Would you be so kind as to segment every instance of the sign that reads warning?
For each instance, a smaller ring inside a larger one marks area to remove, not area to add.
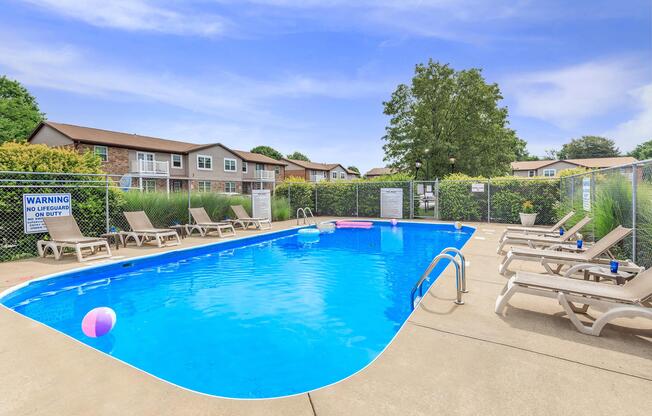
[[[47,230],[43,220],[44,217],[67,216],[71,215],[71,195],[68,193],[59,193],[57,194],[23,194],[24,228],[24,233],[28,234],[46,232]]]

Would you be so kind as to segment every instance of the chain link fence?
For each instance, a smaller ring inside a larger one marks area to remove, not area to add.
[[[569,225],[589,214],[593,221],[582,230],[585,241],[595,241],[619,225],[633,228],[632,238],[622,243],[616,254],[645,266],[652,266],[652,161],[559,178],[501,178],[481,180],[384,181],[293,182],[252,184],[182,178],[141,180],[135,177],[125,183],[125,177],[109,175],[0,172],[0,262],[36,255],[36,241],[47,237],[45,232],[26,233],[24,227],[23,194],[70,194],[72,211],[84,235],[98,236],[112,229],[121,230],[129,229],[123,211],[145,210],[154,226],[162,228],[190,222],[188,207],[204,207],[214,221],[231,217],[230,205],[243,205],[251,213],[251,198],[241,193],[266,187],[272,191],[272,214],[274,220],[295,218],[297,209],[309,207],[316,215],[342,217],[381,217],[380,195],[383,188],[402,189],[402,218],[425,218],[447,221],[472,221],[506,223],[519,223],[524,202],[530,202],[537,215],[537,225],[549,225],[572,209],[577,213]]]

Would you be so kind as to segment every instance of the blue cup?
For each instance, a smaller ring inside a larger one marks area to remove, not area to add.
[[[563,236],[565,231],[563,230],[565,229],[561,228],[559,230],[559,235],[562,236]]]
[[[583,245],[583,240],[580,239],[576,241],[577,247],[578,249],[582,249]]]
[[[611,273],[617,273],[618,271],[619,262],[616,260],[611,260],[610,265],[610,269]]]
[[[110,232],[113,233],[115,233],[117,230],[115,226],[111,226],[110,228]]]

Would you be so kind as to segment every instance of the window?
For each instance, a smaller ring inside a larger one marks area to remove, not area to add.
[[[274,169],[276,175],[280,175],[281,171],[281,170],[280,166],[275,166]]]
[[[100,157],[101,161],[103,162],[107,162],[108,160],[108,147],[106,146],[94,146],[94,154]]]
[[[543,176],[546,177],[554,177],[556,174],[556,169],[544,169],[543,172]]]
[[[532,177],[536,176],[536,170],[529,170],[528,173],[528,177]]]
[[[175,168],[180,169],[183,167],[182,160],[182,156],[178,154],[172,154],[171,157],[171,162],[172,168]]]
[[[211,188],[211,182],[209,181],[198,181],[198,191],[201,192],[210,192]]]
[[[182,181],[180,180],[172,180],[171,183],[171,188],[172,192],[180,192],[182,189]]]
[[[235,159],[224,158],[224,171],[227,172],[235,172],[237,169],[237,164]]]
[[[346,179],[346,174],[345,172],[341,172],[340,175],[340,179]]]
[[[154,179],[143,179],[142,182],[142,190],[145,192],[155,192],[156,190],[156,180]]]
[[[236,186],[235,182],[225,182],[224,187],[225,194],[226,193],[236,193]]]
[[[264,164],[256,163],[255,168],[256,171],[263,171],[264,169]]]
[[[337,172],[332,172],[331,174],[331,178],[333,179],[337,179]]]
[[[206,155],[197,155],[197,168],[201,170],[212,170],[212,156]]]
[[[242,166],[242,171],[243,173],[247,173],[248,171],[248,163],[243,161]]]

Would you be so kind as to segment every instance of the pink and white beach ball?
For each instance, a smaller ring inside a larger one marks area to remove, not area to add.
[[[116,314],[110,307],[99,307],[93,309],[86,314],[82,321],[81,327],[84,334],[89,337],[96,338],[105,335],[112,330],[115,325],[117,320]]]

